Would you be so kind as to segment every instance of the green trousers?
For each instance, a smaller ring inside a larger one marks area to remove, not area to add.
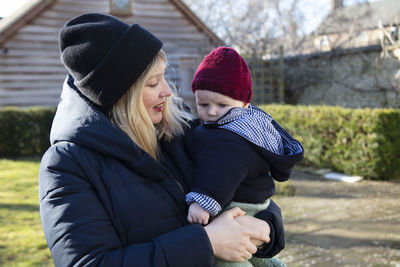
[[[216,266],[219,267],[286,267],[286,264],[281,261],[276,257],[270,258],[261,258],[253,257],[250,259],[242,263],[240,262],[235,262],[227,261],[219,259],[216,259]],[[271,200],[267,200],[266,202],[259,204],[248,203],[238,202],[233,202],[226,208],[228,209],[236,206],[240,208],[245,211],[247,215],[253,216],[260,211],[267,209]]]

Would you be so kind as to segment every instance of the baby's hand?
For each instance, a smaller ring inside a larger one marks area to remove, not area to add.
[[[203,225],[209,224],[208,223],[210,215],[209,212],[208,212],[201,207],[198,203],[194,202],[191,204],[190,204],[187,218],[188,222],[193,224],[194,223],[199,223]]]

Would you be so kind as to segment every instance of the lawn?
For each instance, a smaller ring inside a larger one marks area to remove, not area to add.
[[[49,249],[47,247],[40,221],[38,199],[38,184],[39,158],[31,158],[18,160],[0,159],[0,266],[54,266]]]
[[[28,158],[18,160],[0,159],[0,266],[54,266],[49,249],[47,247],[40,221],[38,199],[38,175],[40,160],[39,158]],[[277,195],[293,195],[293,189],[287,182],[277,184]]]

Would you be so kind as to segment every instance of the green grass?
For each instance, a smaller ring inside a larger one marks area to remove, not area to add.
[[[16,160],[6,159],[0,159],[0,266],[54,266],[52,261],[50,252],[47,246],[42,229],[39,213],[38,188],[38,184],[39,158],[17,159]]]
[[[292,185],[291,185],[290,181],[287,181],[283,182],[275,182],[276,190],[275,196],[277,197],[282,196],[294,196],[296,191],[294,186]]]
[[[40,160],[39,158],[26,158],[17,160],[5,159],[0,159],[0,266],[54,266],[52,261],[51,254],[47,246],[42,229],[39,213],[38,186],[38,175]],[[294,195],[294,188],[287,182],[282,183],[276,183],[277,187],[277,197],[290,195]]]

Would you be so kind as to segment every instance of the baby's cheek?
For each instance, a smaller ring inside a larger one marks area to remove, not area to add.
[[[207,120],[207,118],[206,118],[204,110],[198,110],[198,113],[200,120]]]

